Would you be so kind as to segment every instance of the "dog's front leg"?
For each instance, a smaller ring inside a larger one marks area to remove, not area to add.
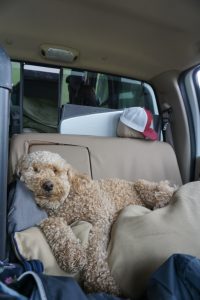
[[[87,265],[83,270],[83,281],[85,290],[90,293],[93,292],[106,292],[115,295],[119,295],[120,293],[119,289],[114,279],[111,274],[109,266],[107,260],[107,247],[109,234],[109,230],[104,223],[93,227],[90,233],[89,245],[87,249],[88,260]]]
[[[42,221],[39,226],[43,233],[53,253],[60,268],[67,272],[72,273],[76,273],[83,269],[87,262],[86,257],[86,252],[85,248],[81,245],[80,240],[76,238],[71,228],[63,218],[57,217],[51,217]]]
[[[156,182],[152,182],[145,180],[138,180],[134,183],[134,187],[137,192],[139,197],[144,205],[150,209],[154,209],[166,206],[170,201],[176,189],[176,187],[171,187],[168,182],[169,181],[161,181],[157,183]]]

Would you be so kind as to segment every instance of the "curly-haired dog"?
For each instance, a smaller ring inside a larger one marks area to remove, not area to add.
[[[46,238],[59,265],[63,270],[74,273],[81,272],[81,277],[84,288],[88,291],[102,291],[114,294],[119,294],[118,288],[113,278],[110,273],[106,258],[107,258],[107,246],[109,239],[109,233],[112,224],[121,210],[125,207],[131,204],[142,205],[152,209],[158,208],[166,205],[170,200],[175,189],[170,187],[167,182],[163,182],[157,183],[140,180],[133,182],[117,179],[91,180],[87,175],[81,174],[76,171],[62,158],[58,154],[45,151],[38,151],[23,156],[20,160],[17,167],[17,173],[20,178],[34,194],[37,204],[47,212],[48,217],[39,225]],[[92,226],[87,247],[82,245],[72,231],[69,225],[75,221],[81,221],[79,220],[90,222]]]

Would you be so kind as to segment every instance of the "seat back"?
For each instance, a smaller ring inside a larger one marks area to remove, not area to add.
[[[168,180],[173,184],[181,185],[182,182],[175,154],[172,148],[169,144],[161,142],[155,142],[144,140],[113,137],[80,136],[78,135],[52,134],[42,134],[32,133],[30,134],[22,134],[13,136],[11,141],[10,156],[10,179],[11,181],[18,160],[22,154],[40,150],[46,150],[59,153],[65,159],[74,167],[80,171],[89,174],[93,179],[108,178],[114,177],[133,181],[140,178],[155,181]]]

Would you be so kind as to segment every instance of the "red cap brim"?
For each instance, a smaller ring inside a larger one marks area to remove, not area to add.
[[[157,134],[152,128],[149,128],[145,130],[142,134],[146,137],[152,140],[157,140],[158,139],[158,135]]]

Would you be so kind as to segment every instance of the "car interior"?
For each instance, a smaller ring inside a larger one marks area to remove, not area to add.
[[[0,17],[0,135],[1,139],[0,152],[0,238],[0,261],[40,260],[44,265],[44,274],[66,276],[54,260],[52,267],[45,260],[45,242],[34,232],[28,232],[36,224],[29,210],[31,222],[18,227],[16,218],[22,220],[26,212],[22,207],[10,205],[10,198],[17,197],[12,184],[16,181],[16,166],[22,155],[42,150],[57,153],[77,170],[87,174],[91,179],[98,180],[110,178],[117,178],[130,181],[141,179],[157,182],[166,181],[178,189],[199,182],[200,166],[200,41],[199,35],[200,21],[199,15],[200,3],[196,0],[176,0],[172,1],[156,0],[151,1],[75,0],[21,1],[5,0],[1,2]],[[110,255],[108,259],[111,270],[125,296],[134,299],[141,299],[146,287],[149,276],[171,255],[178,252],[200,257],[200,244],[196,242],[195,231],[189,247],[186,240],[190,231],[186,231],[185,236],[178,245],[170,240],[170,232],[166,233],[166,240],[169,246],[164,247],[158,235],[156,242],[160,254],[148,247],[151,242],[144,244],[147,233],[135,240],[139,248],[130,248],[135,258],[136,269],[126,258],[125,252],[116,251],[115,245],[120,248],[118,234],[113,234],[113,239],[109,246]],[[118,122],[124,110],[133,107],[142,107],[151,112],[153,119],[152,127],[157,133],[158,141],[118,136],[117,131]],[[137,234],[138,227],[144,224],[134,225],[129,236]],[[168,219],[164,216],[162,221],[156,220],[157,228],[163,228],[161,224]],[[132,271],[126,273],[124,267],[132,265]],[[196,209],[191,207],[188,211],[192,220],[192,211]],[[177,229],[179,238],[183,233]],[[124,257],[122,262],[115,257]],[[179,228],[176,221],[173,228]],[[7,229],[12,227],[12,233]]]

